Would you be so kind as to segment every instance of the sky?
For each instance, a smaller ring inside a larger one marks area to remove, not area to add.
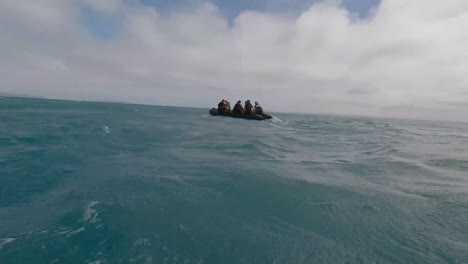
[[[468,113],[468,0],[260,0],[256,1],[204,0],[66,0],[18,1],[0,0],[0,92],[63,99],[103,101],[120,101],[137,103],[211,108],[223,97],[231,101],[250,99],[259,101],[267,111],[343,114],[465,121]]]

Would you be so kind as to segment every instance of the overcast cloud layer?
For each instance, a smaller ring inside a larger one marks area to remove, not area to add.
[[[383,0],[370,17],[363,19],[349,13],[336,1],[317,3],[297,16],[245,11],[232,21],[226,20],[215,5],[205,2],[192,9],[164,15],[155,8],[134,2],[114,0],[58,0],[24,1],[0,0],[0,92],[34,95],[55,98],[136,102],[141,103],[206,107],[214,106],[221,98],[260,100],[267,110],[343,114],[374,115],[467,121],[468,112],[468,0]],[[85,22],[85,14],[91,14],[108,22],[111,36],[103,38],[91,32]]]

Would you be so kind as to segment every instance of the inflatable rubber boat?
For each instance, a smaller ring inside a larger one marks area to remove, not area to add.
[[[211,116],[225,116],[229,117],[246,119],[251,120],[260,120],[258,121],[270,119],[273,117],[271,115],[265,114],[260,115],[258,114],[246,115],[242,114],[226,113],[219,113],[216,108],[212,108],[209,112]]]

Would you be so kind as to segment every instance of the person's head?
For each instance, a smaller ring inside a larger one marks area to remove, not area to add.
[[[255,101],[255,105],[259,105],[257,101]]]
[[[241,102],[241,100],[239,100],[236,102],[240,104]]]

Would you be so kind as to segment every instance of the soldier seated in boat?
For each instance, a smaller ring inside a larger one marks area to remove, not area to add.
[[[227,100],[223,99],[222,100],[218,105],[218,110],[217,108],[218,113],[226,113],[228,112],[227,110],[227,106],[226,101]]]
[[[223,112],[224,104],[224,98],[222,101],[218,103],[218,107],[217,110],[219,113]]]
[[[255,105],[255,113],[259,115],[263,115],[263,110],[262,108],[256,100]]]
[[[226,108],[226,112],[231,113],[232,112],[231,109],[230,102],[226,100],[225,99]]]
[[[253,113],[253,107],[251,103],[250,104],[250,100],[246,100],[248,101],[245,101],[245,112],[243,112],[247,115],[252,115]]]
[[[233,109],[233,113],[236,114],[243,114],[244,112],[243,105],[242,107],[241,100],[238,100],[236,104]]]

